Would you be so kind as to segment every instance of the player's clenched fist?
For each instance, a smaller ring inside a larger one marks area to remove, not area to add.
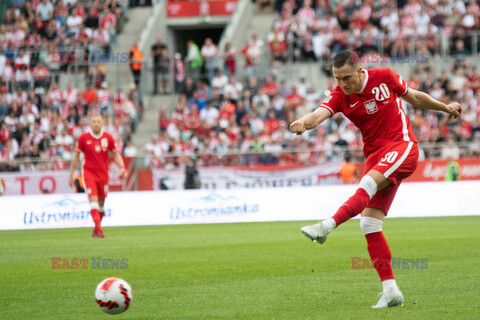
[[[306,130],[303,122],[298,120],[297,120],[293,122],[292,122],[290,126],[290,130],[291,132],[296,134],[299,135],[303,134],[305,131]]]
[[[456,120],[459,117],[462,112],[462,107],[458,102],[454,102],[452,103],[447,105],[447,112],[453,116]]]

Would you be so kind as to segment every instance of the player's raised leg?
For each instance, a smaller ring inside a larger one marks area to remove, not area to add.
[[[382,228],[385,213],[379,209],[370,207],[368,207],[363,210],[360,222],[360,226],[367,240],[367,248],[373,265],[379,276],[383,286],[382,295],[378,303],[371,308],[381,308],[397,306],[402,306],[404,300],[403,296],[396,283],[392,268],[391,261],[392,255],[388,244],[384,236]]]
[[[362,212],[377,191],[387,186],[390,182],[379,172],[375,170],[370,170],[361,180],[358,188],[354,195],[349,198],[337,211],[332,217],[322,221],[319,223],[301,228],[302,233],[308,238],[317,243],[322,244],[326,241],[328,234],[335,228]]]

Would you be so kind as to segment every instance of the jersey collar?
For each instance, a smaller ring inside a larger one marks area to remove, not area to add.
[[[90,128],[89,132],[93,138],[94,137],[96,139],[100,139],[102,136],[104,132],[102,127],[100,134],[99,132],[99,135],[95,135],[91,129]]]
[[[360,91],[354,93],[359,94],[363,93],[364,90],[368,81],[369,77],[368,70],[364,69],[362,69],[362,71],[365,75],[365,79],[362,87]]]

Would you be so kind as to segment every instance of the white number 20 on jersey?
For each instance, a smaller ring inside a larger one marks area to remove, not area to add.
[[[384,83],[382,83],[378,86],[380,87],[374,87],[371,92],[375,94],[375,100],[380,101],[384,101],[384,100],[389,98],[390,96],[390,92],[386,84]]]

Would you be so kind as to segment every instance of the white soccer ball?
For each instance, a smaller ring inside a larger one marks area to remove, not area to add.
[[[127,282],[119,278],[108,278],[99,283],[96,289],[95,294],[96,301],[98,306],[105,312],[112,315],[119,314],[127,310],[131,304],[133,296],[131,288]]]

